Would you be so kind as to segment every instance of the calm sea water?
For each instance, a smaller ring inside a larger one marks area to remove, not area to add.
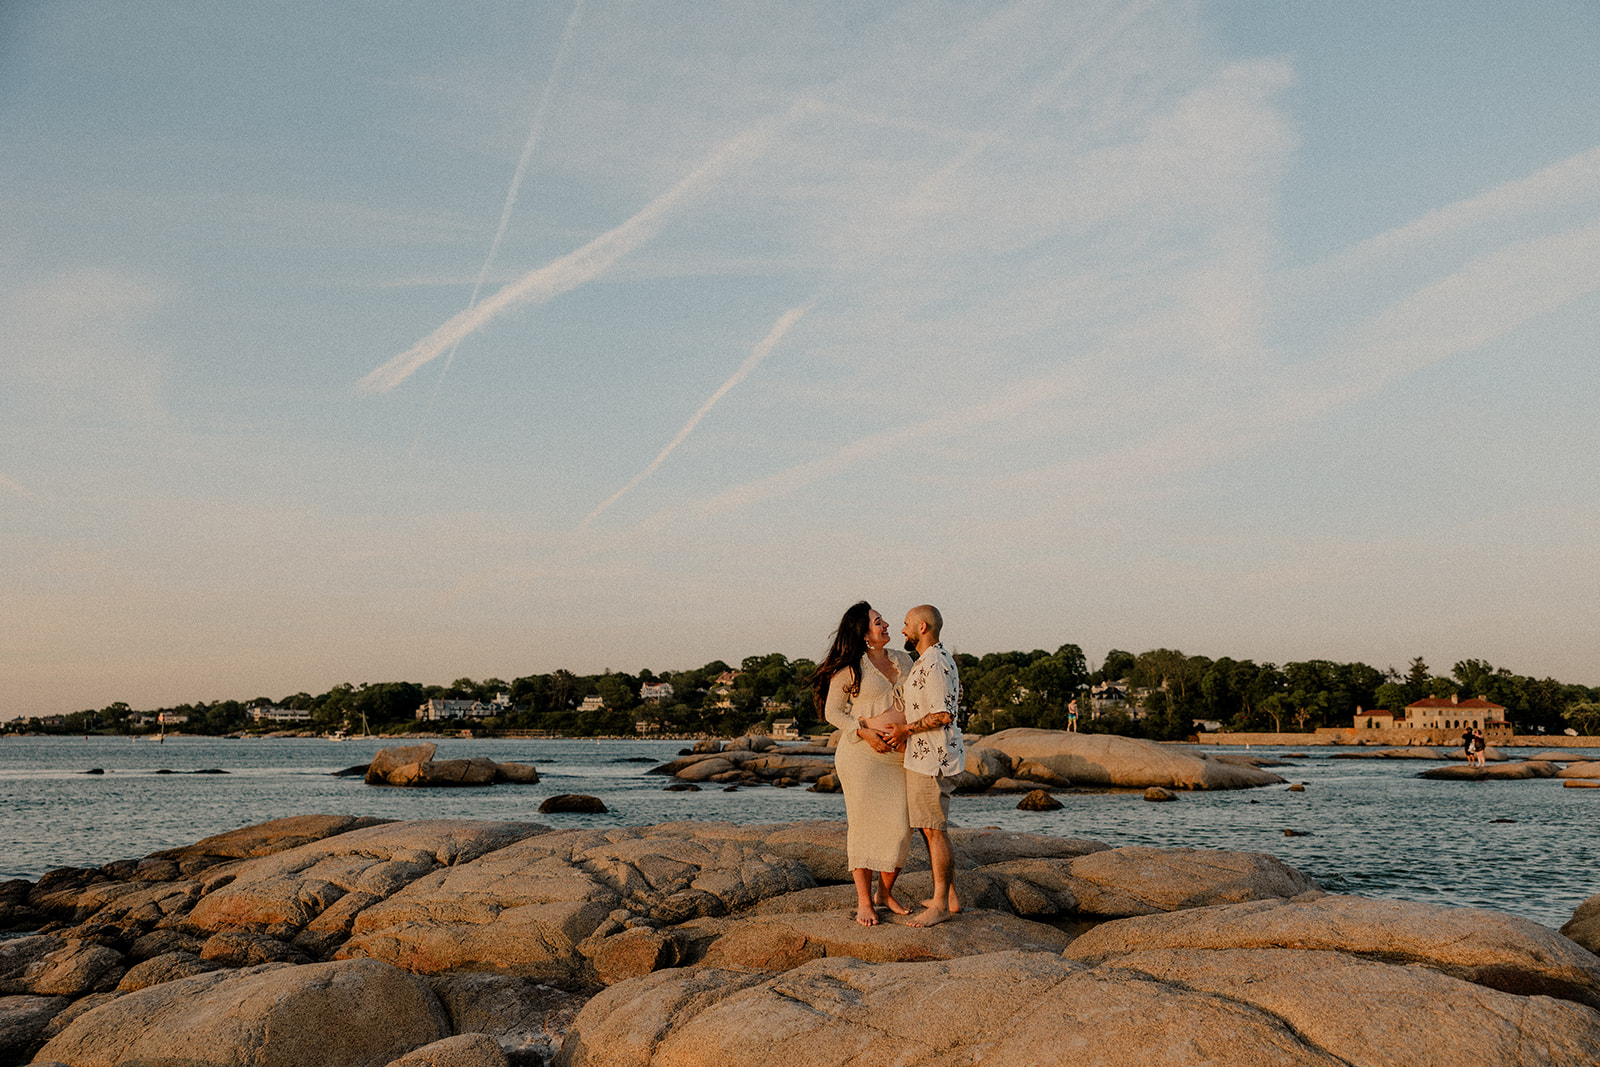
[[[539,785],[447,790],[380,789],[329,772],[368,761],[384,741],[361,740],[169,738],[163,745],[146,739],[0,738],[0,803],[6,829],[0,836],[0,878],[35,878],[55,866],[94,866],[188,843],[223,830],[294,814],[337,813],[408,819],[441,817],[533,821],[555,826],[629,826],[689,818],[747,823],[844,818],[843,796],[764,787],[665,793],[666,779],[643,772],[678,753],[681,742],[474,740],[440,741],[439,758],[479,756],[533,763],[543,776]],[[1600,790],[1565,790],[1559,781],[1443,782],[1416,778],[1426,761],[1330,760],[1331,749],[1314,749],[1278,774],[1307,788],[1300,794],[1278,785],[1256,790],[1182,794],[1175,803],[1148,803],[1138,794],[1063,794],[1064,810],[1048,813],[1017,812],[1016,797],[955,797],[952,815],[958,824],[1092,838],[1116,846],[1225,848],[1267,852],[1314,877],[1329,891],[1503,910],[1558,928],[1600,884],[1595,827]],[[604,799],[609,815],[540,815],[537,809],[546,796],[580,792]],[[1280,756],[1287,750],[1256,750],[1254,754]],[[181,773],[214,768],[224,775]]]

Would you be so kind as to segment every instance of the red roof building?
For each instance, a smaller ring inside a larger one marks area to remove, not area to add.
[[[1477,728],[1509,733],[1510,726],[1505,717],[1505,708],[1482,697],[1465,700],[1453,696],[1424,698],[1406,706],[1404,722],[1397,724],[1406,728],[1451,730]]]

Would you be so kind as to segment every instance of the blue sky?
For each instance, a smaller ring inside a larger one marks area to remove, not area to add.
[[[107,3],[58,0],[0,6],[0,716],[322,691],[335,683],[686,667],[768,651],[816,657],[844,606],[864,596],[891,616],[931,599],[961,652],[1081,644],[1094,664],[1109,648],[1400,665],[1420,654],[1439,672],[1470,656],[1521,672],[1600,684],[1593,654],[1600,326],[1600,11],[1590,0],[1510,3],[703,3]]]

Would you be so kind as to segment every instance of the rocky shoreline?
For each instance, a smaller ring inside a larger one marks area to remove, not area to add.
[[[934,929],[856,926],[840,821],[747,825],[695,821],[612,829],[563,829],[529,822],[391,821],[313,814],[252,826],[148,857],[0,884],[0,1038],[0,1064],[506,1065],[730,1064],[781,1053],[791,1063],[1041,1063],[1592,1064],[1600,1061],[1600,895],[1581,906],[1563,935],[1504,913],[1324,894],[1309,877],[1262,853],[1111,847],[1092,841],[980,829],[954,830],[962,914]],[[899,888],[908,903],[928,891],[925,854],[915,853]]]

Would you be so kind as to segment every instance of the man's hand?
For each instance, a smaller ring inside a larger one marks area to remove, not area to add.
[[[881,731],[865,728],[859,728],[856,733],[876,751],[882,753],[890,751],[892,746],[886,740]]]

